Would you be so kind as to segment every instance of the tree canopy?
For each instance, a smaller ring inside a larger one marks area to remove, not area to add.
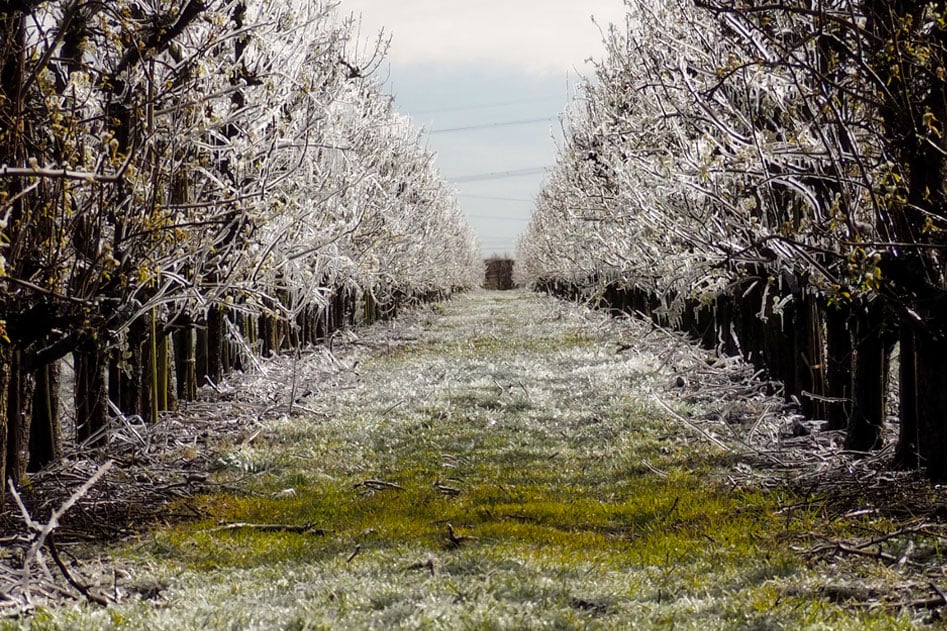
[[[647,294],[658,317],[696,332],[711,317],[714,345],[752,356],[787,383],[787,396],[808,400],[810,413],[830,414],[817,401],[836,400],[853,449],[879,447],[884,413],[883,393],[868,406],[863,391],[884,391],[887,360],[896,339],[901,341],[902,462],[927,466],[933,477],[947,477],[947,467],[925,437],[943,438],[940,418],[947,401],[918,400],[919,384],[937,385],[944,368],[928,349],[942,355],[947,323],[944,311],[945,156],[941,122],[947,118],[944,2],[902,3],[824,0],[759,3],[706,0],[626,1],[627,21],[607,30],[608,52],[567,114],[568,135],[529,228],[519,245],[520,266],[535,283],[579,283],[587,296],[601,296],[607,287],[623,287]],[[797,360],[780,358],[765,338],[774,318],[780,320],[781,336],[809,327],[793,353],[804,355],[804,366],[777,368]],[[832,362],[846,364],[835,381],[824,371]],[[908,366],[903,361],[905,349],[922,348]],[[869,388],[866,375],[879,373]]]
[[[7,453],[6,477],[18,478],[27,460],[30,408],[37,373],[68,353],[93,359],[89,387],[102,390],[108,373],[114,402],[127,413],[139,413],[147,396],[135,395],[125,407],[114,397],[122,379],[141,392],[143,337],[163,340],[181,329],[220,332],[228,342],[252,348],[256,321],[270,319],[298,329],[303,318],[325,313],[342,295],[366,295],[373,305],[393,304],[473,285],[479,268],[475,239],[453,195],[408,119],[398,114],[375,74],[388,44],[382,34],[375,41],[358,40],[356,24],[325,0],[209,0],[0,2],[0,377],[0,453]],[[78,409],[107,410],[104,394]]]

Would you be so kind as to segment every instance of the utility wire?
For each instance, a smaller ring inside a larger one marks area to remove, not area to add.
[[[447,178],[449,182],[456,183],[483,181],[504,179],[532,175],[537,175],[547,173],[552,167],[546,166],[544,167],[538,167],[515,170],[477,174]]]
[[[518,221],[529,221],[529,217],[520,217],[498,216],[490,215],[472,214],[468,214],[468,218],[477,219],[499,220]]]
[[[532,124],[543,122],[550,122],[558,119],[555,117],[543,117],[541,118],[527,119],[512,121],[498,122],[465,126],[430,130],[427,135],[434,135],[450,133],[454,133],[477,130],[517,126]]]
[[[523,198],[519,198],[496,196],[479,195],[469,194],[458,194],[457,197],[472,199],[516,202],[533,203],[534,199]]]
[[[443,113],[489,109],[529,103],[550,101],[554,99],[563,99],[562,94],[558,94],[545,97],[538,97],[514,100],[489,102],[463,106],[459,106],[413,112],[411,112],[411,116]]]

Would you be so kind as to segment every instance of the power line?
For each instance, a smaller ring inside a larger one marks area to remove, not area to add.
[[[430,135],[434,135],[487,129],[525,125],[543,122],[550,122],[558,119],[555,117],[543,117],[541,118],[525,119],[521,120],[489,123],[465,126],[432,130],[427,133]]]
[[[518,202],[533,203],[534,199],[494,196],[467,194],[460,194],[456,197],[485,200]]]
[[[553,167],[549,166],[494,172],[447,178],[449,182],[458,183],[482,181],[504,179],[525,176],[544,174]]]
[[[514,100],[490,102],[471,105],[444,108],[414,112],[411,112],[412,115],[421,115],[467,111],[471,111],[503,107],[522,104],[538,102],[550,101],[554,99],[562,99],[562,95],[558,94],[545,97],[538,97]]]
[[[516,217],[500,216],[490,215],[472,214],[468,214],[469,218],[496,220],[523,221],[529,221],[529,217]]]

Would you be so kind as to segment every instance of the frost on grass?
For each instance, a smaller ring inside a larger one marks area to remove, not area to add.
[[[336,340],[333,347],[299,358],[277,357],[264,370],[217,386],[233,406],[257,410],[251,429],[220,452],[220,474],[233,491],[205,497],[206,521],[159,531],[111,552],[140,585],[162,585],[161,590],[125,589],[120,603],[104,611],[81,607],[43,611],[41,616],[63,626],[83,628],[379,628],[815,628],[908,627],[911,621],[875,612],[846,610],[805,588],[819,583],[820,573],[779,542],[809,526],[802,519],[776,515],[776,501],[748,485],[724,481],[743,451],[777,433],[792,419],[743,365],[710,367],[706,353],[641,321],[613,318],[531,293],[473,293]],[[221,530],[219,523],[312,524],[302,533]],[[713,390],[725,382],[746,389],[738,403]]]

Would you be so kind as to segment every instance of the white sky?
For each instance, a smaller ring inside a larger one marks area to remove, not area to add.
[[[624,13],[623,1],[614,0],[343,0],[341,10],[362,16],[364,32],[375,33],[382,27],[394,36],[389,58],[393,66],[436,63],[442,65],[492,64],[508,70],[516,68],[531,74],[544,73],[561,74],[579,66],[590,56],[597,56],[601,48],[601,32],[592,21],[593,14],[604,29],[610,21],[620,20]]]
[[[503,174],[495,179],[456,182],[460,200],[480,237],[483,254],[513,253],[516,236],[526,227],[534,198],[541,188],[543,176],[538,170],[555,162],[554,134],[560,127],[557,117],[567,104],[579,74],[589,71],[585,60],[603,56],[602,32],[610,22],[623,22],[623,0],[341,0],[340,13],[361,16],[362,39],[372,39],[382,27],[392,39],[386,66],[389,90],[395,94],[397,108],[431,131],[428,146],[438,153],[440,172],[450,180],[492,173]],[[532,175],[518,176],[513,173],[526,170]]]

